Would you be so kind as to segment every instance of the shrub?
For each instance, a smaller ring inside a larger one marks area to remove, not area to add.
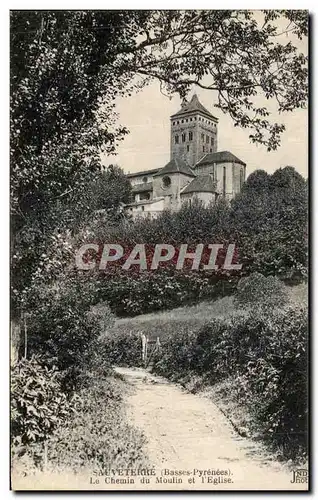
[[[142,366],[141,335],[138,333],[134,332],[124,332],[116,331],[116,334],[108,333],[101,336],[99,344],[99,357],[114,365],[127,366]]]
[[[98,338],[102,330],[113,322],[113,317],[106,304],[95,305],[97,301],[93,283],[72,279],[58,282],[53,286],[38,287],[34,299],[36,303],[29,314],[28,319],[28,354],[41,354],[48,366],[56,365],[60,371],[68,371],[70,380],[76,376],[83,366],[88,364],[91,357],[98,347]]]
[[[184,327],[165,335],[160,339],[161,343],[161,348],[154,358],[154,368],[157,373],[174,379],[177,379],[184,374],[196,370],[195,364],[196,360],[196,345],[197,337],[196,333],[186,327]]]
[[[171,309],[189,303],[189,304],[198,303],[199,301],[229,294],[234,291],[236,284],[236,278],[229,279],[228,276],[220,276],[213,273],[204,275],[200,272],[172,272],[168,269],[161,269],[154,272],[152,271],[132,274],[125,272],[119,273],[115,276],[106,277],[102,277],[98,279],[99,296],[100,300],[107,302],[113,312],[122,317],[128,316],[132,316],[165,309]]]
[[[70,403],[61,389],[61,385],[59,379],[59,374],[56,369],[43,366],[38,358],[33,357],[29,360],[23,359],[19,361],[12,366],[11,377],[11,403],[12,407],[11,418],[11,433],[14,449],[18,450],[21,446],[23,450],[25,445],[42,441],[46,439],[60,426],[65,422],[72,408]]]
[[[237,290],[234,297],[234,303],[240,308],[264,308],[283,307],[288,301],[288,294],[285,286],[276,276],[270,276],[266,277],[256,271],[249,276],[241,278],[237,286]]]

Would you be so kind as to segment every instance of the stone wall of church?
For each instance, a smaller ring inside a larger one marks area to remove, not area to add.
[[[222,163],[210,164],[201,165],[195,168],[195,174],[200,175],[211,174],[213,178],[217,183],[217,190],[219,194],[226,197],[230,199],[236,194],[240,192],[242,184],[245,180],[245,167],[241,164],[229,162]]]
[[[233,189],[234,195],[238,194],[241,190],[242,186],[246,179],[246,166],[237,163],[233,163]]]
[[[155,176],[153,180],[153,198],[162,197],[168,198],[165,202],[165,208],[169,208],[172,210],[176,210],[180,208],[180,191],[194,178],[183,174],[175,173],[170,174],[161,176]],[[164,181],[165,177],[170,179],[170,186],[165,185]]]
[[[200,192],[196,193],[189,193],[181,194],[181,203],[197,200],[201,201],[204,205],[204,206],[208,206],[211,202],[214,203],[215,201],[215,193],[205,192]]]
[[[217,152],[217,123],[211,119],[205,118],[202,116],[193,114],[180,118],[171,119],[170,155],[171,159],[178,157],[184,159],[190,166],[194,166],[205,154]]]

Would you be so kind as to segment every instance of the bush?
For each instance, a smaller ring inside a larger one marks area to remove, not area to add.
[[[33,299],[35,303],[31,308],[27,319],[28,329],[28,354],[40,354],[48,366],[57,366],[59,370],[64,372],[68,371],[70,381],[75,380],[78,373],[82,370],[84,365],[88,365],[91,357],[98,348],[98,338],[102,331],[113,322],[113,316],[106,304],[97,304],[95,288],[96,284],[92,281],[69,279],[50,286],[44,286],[36,289]]]
[[[166,376],[173,379],[177,379],[181,376],[188,372],[196,371],[195,362],[196,364],[196,350],[197,334],[185,326],[184,328],[180,328],[172,333],[164,335],[160,340],[161,342],[161,348],[154,358],[154,369],[158,374]]]
[[[24,359],[19,361],[12,366],[11,377],[11,434],[15,451],[31,443],[35,443],[46,440],[53,432],[65,422],[72,410],[72,406],[62,391],[59,379],[59,374],[55,368],[49,369],[41,364],[41,360],[33,356],[30,360]]]
[[[249,276],[241,278],[237,286],[237,290],[234,297],[234,303],[240,308],[272,308],[285,306],[288,301],[288,294],[285,286],[277,277],[271,276],[266,277],[256,271]]]
[[[127,366],[142,366],[141,335],[137,333],[129,332],[129,333],[117,331],[116,334],[108,333],[100,337],[99,350],[99,357],[114,365]]]

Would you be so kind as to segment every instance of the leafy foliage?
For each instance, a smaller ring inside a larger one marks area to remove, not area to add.
[[[142,366],[141,351],[141,336],[137,333],[130,332],[128,333],[119,331],[114,334],[110,332],[101,336],[99,340],[99,356],[105,359],[109,363],[113,365],[126,366]]]
[[[237,306],[241,308],[271,308],[279,306],[282,307],[288,302],[288,297],[286,288],[282,282],[276,277],[268,276],[270,277],[265,277],[261,274],[256,272],[247,277],[243,277],[238,283],[234,299]]]
[[[83,470],[105,471],[109,464],[116,468],[140,467],[148,465],[144,450],[145,438],[140,432],[128,424],[123,405],[123,397],[128,389],[121,380],[110,375],[106,378],[97,376],[93,372],[86,381],[86,385],[77,393],[71,404],[67,414],[67,419],[54,418],[55,432],[45,436],[46,456],[44,460],[44,447],[42,442],[29,441],[28,447],[21,450],[17,446],[13,447],[13,467],[24,475],[32,474],[45,467],[45,471],[64,472],[72,471],[79,473]],[[20,432],[33,430],[29,416],[26,420],[22,413],[18,414],[13,424],[15,431],[15,441],[20,442]],[[45,407],[45,418],[54,420],[51,416],[56,409],[54,399],[51,394],[46,403],[53,403],[52,410]],[[36,383],[40,384],[42,380],[35,372],[33,376]],[[24,427],[18,426],[16,422],[20,423],[23,419]],[[14,398],[18,398],[19,394],[14,392]],[[38,424],[43,423],[39,419]]]
[[[108,307],[104,304],[96,304],[96,298],[94,294],[94,282],[82,281],[77,278],[59,283],[55,283],[52,287],[45,286],[37,289],[37,294],[32,297],[37,306],[29,315],[28,330],[28,349],[30,354],[36,353],[42,355],[50,367],[54,363],[61,371],[70,370],[70,376],[74,383],[76,375],[88,364],[98,346],[98,338],[102,330],[111,324],[113,319]]]
[[[59,378],[59,372],[54,368],[50,369],[42,364],[37,356],[30,359],[22,359],[12,366],[11,379],[11,402],[12,406],[11,417],[11,435],[13,444],[15,450],[24,449],[25,445],[38,442],[45,440],[59,427],[69,418],[72,407],[62,390]]]

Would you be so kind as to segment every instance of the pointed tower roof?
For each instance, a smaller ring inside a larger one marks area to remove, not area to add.
[[[188,176],[195,177],[197,177],[196,176],[187,163],[183,160],[179,158],[174,158],[168,162],[164,167],[157,172],[154,176],[165,175],[173,173],[181,173]]]
[[[171,118],[174,118],[185,115],[191,112],[199,112],[212,119],[218,121],[218,119],[211,114],[200,102],[196,94],[194,94],[189,102],[187,102],[183,100],[181,108],[178,112],[172,115]]]

